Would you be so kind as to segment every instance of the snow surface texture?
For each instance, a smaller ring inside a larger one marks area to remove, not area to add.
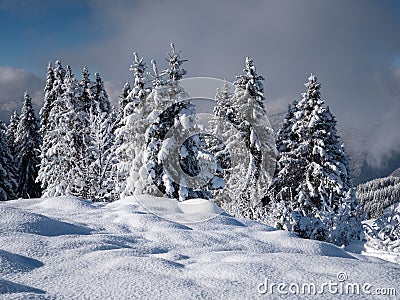
[[[324,242],[300,239],[285,231],[279,231],[254,221],[233,218],[212,205],[196,199],[184,204],[166,199],[143,196],[139,198],[131,197],[110,203],[93,203],[76,198],[68,197],[7,201],[0,204],[0,299],[261,299],[257,288],[267,279],[275,283],[313,283],[318,286],[337,279],[337,273],[344,272],[348,277],[348,281],[361,284],[370,283],[375,288],[398,288],[400,280],[400,266],[380,259],[346,252],[345,250]],[[151,203],[155,204],[157,200],[163,203],[164,215],[178,215],[172,218],[189,221],[207,215],[207,220],[190,223],[179,223],[162,218],[149,212],[142,204],[151,209]],[[323,296],[295,295],[281,296],[285,298],[330,299],[344,298],[359,299],[374,299],[374,296],[357,295],[353,296],[335,295],[325,292]],[[275,295],[265,294],[262,298],[280,298],[275,289]]]

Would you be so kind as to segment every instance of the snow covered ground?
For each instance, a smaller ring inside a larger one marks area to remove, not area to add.
[[[331,244],[297,238],[284,231],[279,231],[256,222],[234,218],[209,205],[195,201],[179,206],[172,200],[146,196],[139,198],[131,197],[108,204],[90,202],[72,197],[9,201],[0,204],[0,299],[7,299],[268,299],[284,298],[331,299],[396,299],[396,296],[377,296],[378,293],[400,293],[400,265],[376,258],[347,252]],[[322,291],[324,295],[307,295],[314,285],[317,293]],[[360,296],[350,288],[350,284],[360,287]],[[165,218],[150,213],[148,209]]]

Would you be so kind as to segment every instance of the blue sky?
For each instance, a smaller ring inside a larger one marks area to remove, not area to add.
[[[347,147],[364,152],[371,162],[377,164],[400,148],[400,117],[400,1],[339,0],[335,1],[306,0],[194,1],[188,0],[154,1],[102,0],[71,1],[25,0],[0,0],[0,118],[6,120],[13,110],[19,108],[24,90],[29,90],[39,108],[43,97],[42,93],[47,63],[58,59],[65,65],[71,65],[78,80],[82,69],[86,65],[91,73],[100,72],[108,90],[111,99],[115,102],[124,82],[132,79],[129,70],[133,51],[137,51],[148,62],[154,58],[159,62],[161,69],[166,67],[164,58],[169,50],[169,43],[174,42],[188,61],[185,67],[188,71],[188,76],[207,76],[234,80],[234,76],[241,73],[246,55],[253,57],[259,73],[266,77],[265,87],[266,107],[271,112],[283,112],[294,98],[299,99],[309,73],[316,73],[322,84],[322,95],[337,117],[340,127],[352,136],[351,143]]]
[[[0,61],[0,65],[12,66],[25,69],[41,75],[43,67],[43,60],[37,58],[39,57],[43,59],[45,55],[49,56],[47,60],[55,56],[64,49],[78,46],[100,37],[101,32],[94,27],[92,21],[91,10],[87,2],[83,1],[45,1],[0,1],[0,27],[2,39],[6,41],[2,46]]]

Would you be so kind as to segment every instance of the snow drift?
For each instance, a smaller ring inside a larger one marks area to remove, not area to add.
[[[0,298],[5,299],[49,299],[260,299],[258,287],[267,279],[273,282],[308,282],[319,285],[336,279],[338,272],[346,273],[350,282],[369,283],[374,287],[397,288],[400,281],[400,266],[379,259],[350,253],[329,243],[300,239],[285,231],[279,231],[254,221],[233,218],[210,204],[197,200],[184,204],[166,199],[144,196],[139,198],[131,197],[110,203],[93,203],[80,199],[69,197],[9,201],[0,204]],[[164,218],[151,213],[148,205],[157,201],[165,206],[158,211],[163,211],[168,218]],[[336,299],[337,295],[326,293],[323,299]],[[365,295],[357,295],[352,298],[364,299]],[[188,222],[176,222],[183,219]]]

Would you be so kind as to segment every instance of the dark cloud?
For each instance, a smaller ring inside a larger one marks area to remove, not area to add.
[[[396,7],[395,2],[378,3],[374,1],[286,1],[190,1],[112,1],[91,1],[95,19],[104,26],[108,27],[109,37],[80,50],[82,62],[88,60],[105,70],[109,78],[121,83],[130,76],[128,69],[132,51],[137,51],[148,60],[155,58],[165,66],[164,58],[170,41],[174,41],[189,61],[187,67],[190,76],[209,76],[234,80],[234,75],[242,71],[244,57],[248,55],[254,58],[258,71],[266,77],[266,86],[267,107],[274,112],[286,109],[289,102],[295,98],[299,99],[309,72],[315,72],[322,83],[322,96],[336,115],[342,131],[351,132],[352,138],[347,147],[353,152],[364,152],[371,164],[378,164],[395,149],[400,147],[400,136],[397,131],[400,126],[399,109],[400,71],[390,65],[400,54],[400,24],[393,11]]]
[[[343,132],[348,132],[352,137],[346,147],[354,152],[363,152],[372,164],[378,164],[400,145],[398,130],[400,126],[400,95],[400,70],[393,65],[400,55],[400,18],[398,1],[324,1],[314,0],[294,1],[290,0],[272,1],[253,0],[249,1],[183,1],[123,1],[91,0],[90,4],[92,25],[103,35],[85,44],[66,49],[43,59],[55,59],[55,55],[63,59],[64,63],[72,64],[74,71],[78,71],[85,65],[102,74],[111,95],[116,98],[126,79],[132,80],[129,68],[132,58],[132,52],[136,51],[149,62],[154,57],[162,68],[166,67],[164,58],[169,50],[169,44],[172,40],[189,61],[186,65],[188,76],[207,76],[234,80],[234,75],[241,73],[245,56],[253,57],[259,73],[266,76],[265,89],[268,109],[273,112],[283,111],[294,98],[299,99],[309,73],[314,72],[322,83],[322,95],[336,116]]]

